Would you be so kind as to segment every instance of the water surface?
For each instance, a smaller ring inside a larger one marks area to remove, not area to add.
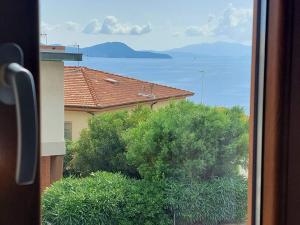
[[[147,81],[153,82],[170,86],[191,91],[196,94],[189,99],[197,103],[203,103],[214,106],[223,106],[230,107],[236,105],[242,106],[248,114],[249,110],[250,98],[250,67],[251,61],[250,57],[220,57],[213,56],[209,57],[187,58],[159,59],[135,59],[84,57],[82,62],[79,62],[79,65],[108,72],[114,73]],[[66,65],[78,65],[76,62],[67,62]]]

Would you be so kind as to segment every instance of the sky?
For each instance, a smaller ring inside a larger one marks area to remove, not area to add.
[[[248,45],[251,44],[253,0],[137,0],[40,0],[41,13],[40,25],[42,34],[47,34],[47,44],[62,44],[67,46],[77,44],[81,47],[85,47],[101,43],[112,41],[118,41],[123,42],[137,50],[166,50],[180,47],[192,44],[221,41],[230,42],[236,42]],[[45,35],[41,35],[41,41],[46,42]]]

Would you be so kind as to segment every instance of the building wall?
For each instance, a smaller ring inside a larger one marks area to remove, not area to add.
[[[40,158],[40,186],[41,192],[45,190],[46,188],[50,186],[51,182],[51,176],[50,172],[51,164],[51,157],[49,156],[43,156],[41,157]]]
[[[61,179],[63,172],[63,156],[42,156],[40,159],[40,190],[43,191],[48,187],[54,182],[60,179]]]
[[[88,127],[88,121],[93,115],[90,113],[82,111],[75,111],[65,110],[65,122],[71,122],[72,124],[72,140],[77,140],[79,139],[81,130]],[[182,97],[181,99],[171,100],[167,100],[154,103],[152,106],[153,111],[166,106],[171,103],[169,102],[182,100]],[[130,110],[134,109],[137,105],[133,105],[131,106],[120,108],[115,108],[94,113],[95,115],[100,114],[104,112],[111,112],[121,110]],[[152,105],[148,103],[144,105],[146,105],[150,107]]]
[[[65,155],[64,132],[64,63],[61,61],[41,61],[40,66],[40,70],[41,104],[41,128],[42,156],[61,155]]]
[[[64,114],[64,121],[67,122],[71,122],[72,124],[72,140],[76,140],[79,138],[81,130],[88,127],[88,121],[92,116],[92,115],[86,112],[80,111],[65,111]]]
[[[153,110],[156,110],[164,107],[170,104],[171,101],[163,101],[155,103],[152,107]]]

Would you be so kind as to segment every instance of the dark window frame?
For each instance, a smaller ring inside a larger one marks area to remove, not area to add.
[[[300,158],[300,153],[299,149],[300,143],[300,55],[300,1],[294,0],[268,0],[266,19],[266,43],[265,47],[263,113],[262,140],[262,149],[256,149],[257,142],[256,138],[258,109],[257,101],[258,63],[261,56],[258,51],[259,34],[258,29],[258,24],[261,0],[255,0],[252,71],[251,117],[249,173],[249,178],[248,225],[256,224],[254,220],[255,216],[262,225],[299,225],[300,217],[299,211],[300,207],[300,163],[298,162]],[[262,150],[262,167],[261,180],[262,184],[260,188],[261,195],[260,216],[256,214],[257,207],[255,194],[257,193],[256,178],[257,154],[256,150]]]
[[[300,75],[300,1],[294,0],[269,0],[267,11],[267,32],[264,95],[264,113],[262,143],[263,144],[262,153],[263,159],[262,186],[261,225],[298,225],[300,220],[300,173],[300,153],[299,149],[300,143]],[[4,159],[1,165],[5,170],[1,169],[0,202],[1,211],[0,218],[0,224],[36,225],[40,223],[40,200],[39,171],[37,171],[36,181],[33,185],[21,187],[14,184],[14,176],[16,152],[16,125],[14,108],[0,106],[0,123],[6,129],[0,129],[0,139],[1,155]],[[7,32],[2,32],[0,36],[0,42],[17,42],[22,48],[25,54],[25,66],[33,73],[36,84],[40,83],[38,68],[39,56],[38,0],[21,1],[17,0],[6,0],[1,2],[0,13],[0,29]],[[255,166],[255,156],[253,151],[256,141],[253,134],[256,130],[256,78],[256,72],[255,68],[259,59],[256,51],[257,33],[254,29],[252,79],[251,118],[251,134],[249,170],[251,176],[249,180],[249,192],[254,191],[255,177],[252,177]],[[255,208],[254,203],[255,191],[253,195],[249,194],[249,207],[248,224],[254,224],[253,217]],[[258,17],[258,6],[261,1],[255,0],[254,22]],[[30,35],[24,35],[25,30]]]

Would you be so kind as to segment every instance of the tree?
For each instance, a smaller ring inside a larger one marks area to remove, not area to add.
[[[208,180],[215,177],[223,177],[238,174],[238,169],[240,165],[245,166],[247,159],[248,137],[248,118],[240,107],[234,107],[229,109],[218,107],[212,107],[200,105],[185,101],[178,103],[174,103],[150,115],[148,119],[129,129],[124,133],[123,137],[126,143],[127,149],[126,157],[129,163],[137,168],[142,177],[149,179],[155,179],[168,178],[184,180]]]
[[[71,166],[72,165],[73,155],[73,142],[69,140],[66,140],[65,146],[66,150],[66,154],[64,155],[63,170],[63,176],[66,177],[72,176],[76,176],[78,175]]]
[[[122,173],[132,177],[140,177],[135,167],[128,165],[125,154],[125,150],[126,144],[122,138],[122,133],[128,129],[133,127],[147,118],[151,111],[147,108],[139,107],[132,111],[123,111],[104,113],[90,119],[88,129],[86,129],[81,132],[80,139],[72,145],[73,151],[73,158],[70,163],[71,168],[78,173],[84,176],[96,171],[122,172]]]

